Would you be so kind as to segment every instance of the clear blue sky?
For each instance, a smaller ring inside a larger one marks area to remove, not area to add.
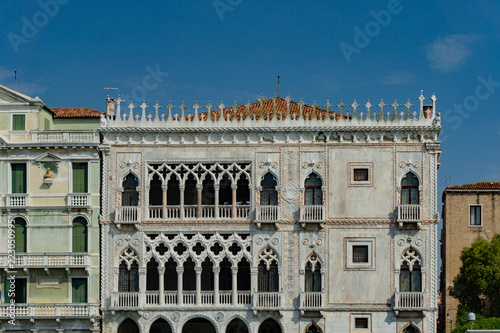
[[[440,192],[445,186],[487,180],[500,180],[500,67],[498,63],[500,52],[500,4],[498,0],[480,1],[449,0],[443,1],[290,1],[232,0],[202,1],[107,1],[49,0],[35,1],[3,1],[0,5],[0,83],[13,88],[13,71],[18,70],[18,90],[32,96],[38,96],[50,107],[91,107],[103,111],[106,94],[117,95],[103,87],[120,87],[123,98],[145,100],[151,106],[158,100],[161,105],[199,102],[205,106],[208,100],[217,105],[222,100],[226,104],[254,102],[262,92],[266,99],[277,93],[277,75],[281,75],[281,96],[290,93],[295,100],[302,98],[308,104],[315,100],[323,106],[328,98],[332,104],[372,101],[378,103],[382,97],[388,105],[396,98],[403,105],[408,97],[416,107],[420,89],[427,96],[436,93],[437,107],[443,119],[441,168],[439,172]]]

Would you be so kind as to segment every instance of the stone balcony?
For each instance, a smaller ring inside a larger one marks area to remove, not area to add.
[[[405,226],[410,225],[416,225],[417,228],[420,229],[422,220],[422,209],[421,205],[417,204],[411,204],[407,205],[399,205],[397,209],[397,220],[400,230]]]
[[[116,206],[115,211],[115,217],[114,221],[120,229],[122,224],[126,224],[131,225],[129,224],[133,224],[137,229],[141,221],[141,211],[139,206]]]
[[[52,144],[72,144],[76,145],[89,144],[99,144],[99,133],[96,131],[31,131],[31,143]]]
[[[148,212],[149,214],[148,219],[153,220],[205,220],[209,219],[226,220],[235,220],[248,219],[250,216],[250,205],[234,205],[236,206],[228,205],[187,205],[181,206],[177,205],[175,206],[148,206]]]
[[[90,209],[91,206],[90,201],[90,194],[88,193],[69,193],[67,196],[67,204],[68,208],[73,209]]]
[[[323,229],[325,221],[325,209],[324,205],[301,205],[299,213],[299,221],[304,229],[308,224],[315,224],[313,223],[319,224]]]
[[[314,311],[323,312],[324,308],[324,293],[320,292],[301,292],[300,295],[300,302],[299,309],[303,315],[305,311]]]
[[[111,307],[116,309],[125,308],[156,308],[158,307],[173,308],[180,306],[192,308],[207,307],[229,307],[250,308],[251,302],[251,295],[250,291],[237,291],[235,294],[231,291],[201,291],[198,293],[195,291],[166,291],[162,292],[158,291],[146,291],[144,294],[140,292],[113,292],[111,295]]]
[[[276,229],[278,228],[280,221],[280,206],[276,205],[261,205],[256,207],[256,219],[257,227],[260,228],[262,224],[266,224],[270,223],[275,225]]]
[[[8,210],[11,209],[20,209],[27,210],[29,206],[29,194],[27,193],[17,193],[13,194],[6,194],[6,207]]]
[[[43,268],[48,274],[51,269],[58,269],[63,268],[67,270],[74,268],[83,268],[88,272],[90,266],[88,253],[16,253],[15,258],[15,262],[12,266],[7,254],[0,255],[0,265],[4,270],[21,269],[26,270],[34,268]]]
[[[284,304],[284,294],[281,292],[257,292],[252,294],[252,308],[255,314],[258,311],[278,311],[282,312]]]
[[[98,305],[93,303],[35,303],[16,303],[14,312],[16,318],[28,318],[32,320],[47,318],[89,318],[98,316]],[[9,303],[0,304],[0,318],[10,318],[10,313]]]
[[[425,292],[395,292],[395,304],[394,309],[397,315],[399,311],[422,311],[425,307]]]

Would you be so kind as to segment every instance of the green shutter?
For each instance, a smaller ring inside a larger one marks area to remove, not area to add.
[[[87,228],[85,220],[82,218],[77,218],[73,223],[73,252],[87,252]]]
[[[18,253],[22,253],[26,252],[27,248],[26,243],[27,238],[26,229],[26,222],[20,218],[17,218],[15,222],[15,228],[14,226],[15,236],[15,252]]]
[[[44,122],[44,126],[45,130],[50,130],[50,123],[49,119],[45,119]]]
[[[75,303],[87,303],[87,279],[85,278],[73,278],[72,281],[72,302]]]
[[[88,183],[88,176],[87,167],[88,167],[87,163],[73,163],[73,193],[87,193],[88,191],[87,185]]]
[[[24,131],[25,129],[25,115],[13,115],[13,130],[16,131]]]
[[[11,165],[12,175],[12,193],[26,193],[27,190],[26,185],[26,164],[13,164]]]

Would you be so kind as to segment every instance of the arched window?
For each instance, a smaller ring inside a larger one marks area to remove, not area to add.
[[[179,181],[176,176],[172,174],[169,179],[167,183],[168,186],[167,191],[167,205],[172,206],[180,205],[180,196]]]
[[[16,253],[22,253],[27,251],[27,234],[26,221],[22,218],[19,217],[14,220],[15,243],[15,247],[14,249]]]
[[[196,179],[193,174],[189,174],[186,179],[185,181],[184,194],[184,205],[197,205],[198,197],[197,191],[196,187],[197,183]]]
[[[118,290],[120,292],[139,292],[139,282],[138,261],[137,256],[133,250],[127,247],[120,255],[119,273]]]
[[[267,173],[263,178],[260,184],[262,189],[260,195],[260,205],[278,205],[278,196],[276,188],[277,182],[275,178],[271,173]]]
[[[152,206],[161,206],[163,203],[163,199],[162,182],[159,175],[158,174],[154,174],[150,182],[149,197],[149,205]]]
[[[232,269],[231,271],[232,265],[230,261],[229,261],[227,257],[225,257],[221,263],[220,261],[219,268],[220,266],[219,281],[219,290],[232,290]]]
[[[279,280],[278,263],[277,256],[272,249],[268,248],[259,254],[258,277],[258,292],[275,292],[279,291]]]
[[[247,327],[245,323],[240,319],[239,318],[235,318],[229,323],[226,329],[226,333],[247,333],[249,332]]]
[[[264,321],[259,327],[258,333],[281,333],[281,328],[277,322],[272,319],[268,319]]]
[[[165,264],[164,283],[164,290],[168,291],[172,291],[177,290],[177,281],[178,277],[176,269],[177,269],[177,263],[172,259],[174,258],[170,258]]]
[[[417,176],[412,172],[408,172],[402,180],[401,183],[401,205],[415,204],[419,204],[419,182]]]
[[[157,319],[151,326],[149,333],[171,333],[172,331],[170,326],[167,321],[161,318],[159,319]]]
[[[319,333],[322,331],[314,324],[312,324],[306,329],[306,333]]]
[[[147,263],[146,280],[146,290],[151,291],[159,290],[159,276],[158,267],[159,265],[157,261],[153,258]]]
[[[139,196],[137,191],[138,181],[136,177],[133,174],[129,173],[124,180],[122,185],[123,189],[122,198],[122,206],[138,206]]]
[[[78,217],[73,221],[72,236],[72,252],[88,252],[88,243],[87,245],[88,237],[87,232],[88,232],[86,219],[82,217]]]
[[[410,325],[406,327],[403,331],[403,333],[416,333],[418,332],[413,325]]]
[[[136,323],[133,320],[129,319],[125,319],[120,325],[118,329],[118,333],[138,333],[140,332],[138,327]]]
[[[403,254],[401,260],[402,260],[400,270],[400,292],[421,292],[422,290],[421,260],[420,255],[414,250],[410,248]]]
[[[305,181],[304,185],[305,189],[304,201],[304,205],[323,205],[322,182],[318,175],[312,172]]]
[[[246,175],[242,174],[238,180],[237,183],[237,191],[236,195],[237,205],[249,205],[250,203],[250,194],[249,181]]]
[[[310,254],[309,258],[305,267],[305,292],[321,292],[322,287],[321,274],[321,264],[315,254]]]
[[[237,289],[247,291],[251,289],[250,281],[251,281],[250,263],[245,259],[247,258],[242,258],[240,262],[238,263],[237,282]]]

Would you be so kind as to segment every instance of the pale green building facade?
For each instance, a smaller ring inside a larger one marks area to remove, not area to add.
[[[0,85],[0,201],[1,205],[0,232],[0,289],[1,293],[0,312],[0,332],[86,332],[99,330],[99,207],[100,167],[98,151],[99,135],[97,131],[100,112],[86,108],[76,109],[50,109],[38,98],[32,98]]]

